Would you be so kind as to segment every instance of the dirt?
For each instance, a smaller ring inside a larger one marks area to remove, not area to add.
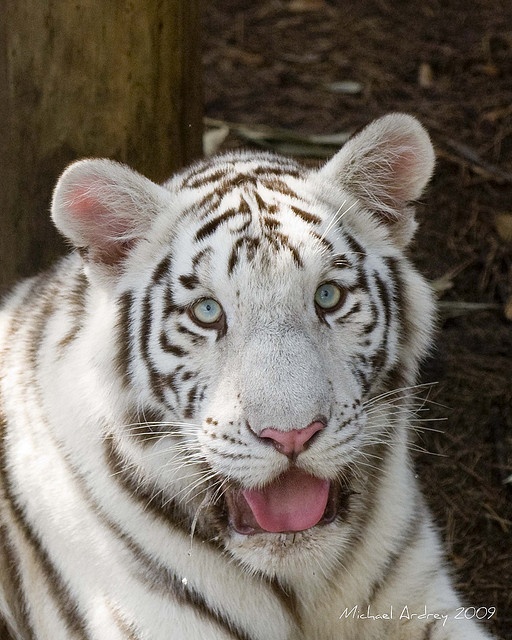
[[[497,612],[486,625],[502,639],[512,638],[512,318],[507,321],[507,302],[512,307],[512,147],[512,4],[509,0],[439,1],[369,0],[350,2],[319,0],[211,0],[204,4],[203,46],[205,110],[208,117],[237,123],[285,128],[301,134],[327,134],[355,130],[386,112],[403,111],[417,116],[430,131],[438,157],[436,174],[418,209],[420,228],[413,250],[413,258],[424,273],[437,284],[441,306],[437,346],[423,370],[423,382],[437,382],[428,392],[429,422],[423,422],[416,457],[418,472],[430,505],[442,531],[447,553],[465,604],[481,611],[495,606]],[[231,133],[223,147],[241,146],[240,138]]]

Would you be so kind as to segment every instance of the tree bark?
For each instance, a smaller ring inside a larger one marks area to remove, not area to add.
[[[69,162],[80,157],[107,157],[125,162],[156,181],[163,181],[175,170],[201,154],[202,126],[202,106],[199,40],[199,0],[136,0],[124,2],[106,2],[102,0],[78,0],[74,1],[0,0],[0,276],[0,288],[47,265],[63,248],[50,222],[48,212],[52,189],[59,174]]]

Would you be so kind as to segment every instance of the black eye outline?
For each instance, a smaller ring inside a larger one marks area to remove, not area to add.
[[[315,306],[321,314],[330,314],[340,309],[346,301],[347,294],[346,290],[341,287],[336,283],[331,281],[327,281],[320,284],[316,289],[314,297]],[[321,299],[318,294],[322,288],[331,288],[334,294],[334,301],[329,302],[327,305],[322,304]]]
[[[207,297],[196,300],[188,309],[188,315],[198,325],[205,328],[220,330],[225,324],[225,314],[222,306],[218,301],[213,298],[205,298]],[[212,303],[218,308],[218,312],[210,319],[205,319],[204,317],[200,317],[200,314],[198,310],[200,306],[206,303]]]

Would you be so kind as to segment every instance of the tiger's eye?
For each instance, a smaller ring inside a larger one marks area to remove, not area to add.
[[[343,301],[343,292],[335,283],[323,283],[316,290],[314,299],[317,306],[324,311],[334,311],[340,306]]]
[[[207,325],[212,325],[218,322],[222,318],[223,310],[220,304],[215,299],[210,298],[200,300],[194,304],[191,310],[194,317],[200,324]]]

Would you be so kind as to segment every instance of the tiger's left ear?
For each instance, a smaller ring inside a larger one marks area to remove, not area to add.
[[[433,172],[435,160],[434,151],[428,134],[419,122],[412,116],[397,113],[385,116],[373,122],[351,139],[346,144],[315,176],[324,192],[334,191],[333,196],[338,200],[343,196],[340,191],[355,198],[380,222],[386,224],[390,234],[398,245],[405,246],[410,241],[416,226],[413,209],[407,205],[420,197]],[[358,214],[355,208],[346,218],[353,218]]]

